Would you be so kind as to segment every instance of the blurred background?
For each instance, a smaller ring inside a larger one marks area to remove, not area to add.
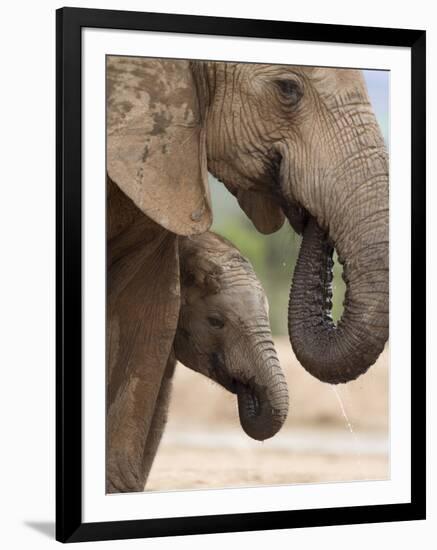
[[[375,365],[363,376],[347,385],[331,386],[318,381],[306,373],[294,357],[287,335],[287,312],[289,287],[301,240],[286,223],[276,234],[264,236],[256,230],[225,186],[210,176],[214,223],[212,229],[234,243],[251,262],[267,294],[270,306],[270,320],[277,350],[288,381],[291,402],[289,416],[282,430],[273,438],[262,443],[250,440],[239,426],[236,398],[203,376],[177,364],[167,427],[148,482],[147,490],[190,489],[372,479],[387,479],[389,475],[389,392],[389,353],[388,346]],[[363,71],[371,100],[386,143],[389,148],[389,71]],[[333,293],[333,318],[340,319],[345,288],[341,275],[341,267],[337,261],[334,268]]]

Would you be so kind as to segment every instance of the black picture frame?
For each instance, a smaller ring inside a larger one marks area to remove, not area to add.
[[[62,542],[70,542],[180,535],[399,521],[425,519],[426,511],[425,473],[426,469],[425,442],[426,425],[425,390],[425,91],[425,67],[426,33],[421,30],[413,30],[195,16],[72,8],[61,8],[56,12],[57,114],[57,280],[56,343],[57,347],[56,414],[56,539]],[[81,70],[82,60],[81,31],[84,27],[279,39],[404,47],[410,48],[412,78],[411,99],[412,113],[411,128],[412,226],[411,273],[412,277],[411,380],[412,417],[411,422],[411,499],[409,503],[322,509],[185,517],[82,523],[82,398],[81,393],[82,373],[82,298],[81,127]]]

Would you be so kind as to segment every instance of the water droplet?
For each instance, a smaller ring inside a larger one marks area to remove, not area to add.
[[[360,474],[362,478],[365,478],[364,472],[362,467],[361,454],[358,449],[359,449],[359,444],[357,434],[355,433],[351,423],[345,409],[343,402],[339,393],[335,385],[330,385],[335,395],[341,411],[343,417],[344,417],[347,427],[353,438],[355,446],[357,458],[357,465],[359,469]]]

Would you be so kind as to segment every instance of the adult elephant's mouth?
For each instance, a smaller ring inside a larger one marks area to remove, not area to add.
[[[302,206],[297,202],[293,201],[286,204],[282,204],[282,209],[290,224],[293,228],[298,234],[302,235],[307,224],[311,217],[308,211]]]

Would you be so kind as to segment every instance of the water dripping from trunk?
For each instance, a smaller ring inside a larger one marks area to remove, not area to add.
[[[347,414],[341,397],[339,393],[336,385],[329,385],[334,393],[347,427],[352,437],[354,442],[357,465],[359,470],[360,476],[365,479],[363,467],[362,466],[361,453],[359,450],[359,441],[356,433],[353,428],[352,424]]]

